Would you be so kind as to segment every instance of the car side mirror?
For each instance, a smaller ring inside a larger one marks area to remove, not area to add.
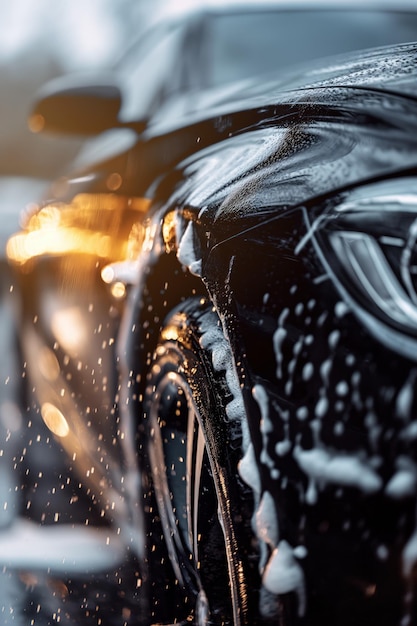
[[[79,77],[74,80],[68,77],[63,77],[51,81],[39,92],[29,118],[29,127],[34,132],[47,132],[89,136],[96,135],[106,130],[125,125],[119,122],[118,116],[122,102],[122,95],[118,86],[109,82],[95,82],[83,80]]]

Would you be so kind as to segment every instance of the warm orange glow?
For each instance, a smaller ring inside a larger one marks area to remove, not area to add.
[[[139,222],[130,227],[130,235],[126,234],[124,222],[128,211],[130,221],[135,219],[135,213],[145,213],[149,206],[149,200],[141,198],[129,198],[112,194],[82,194],[77,195],[70,203],[60,203],[48,205],[35,212],[28,215],[23,231],[9,238],[6,250],[9,260],[19,265],[23,265],[30,260],[45,255],[85,254],[113,262],[137,257],[144,239],[143,226]],[[113,183],[116,187],[120,181],[115,173]]]
[[[52,330],[57,340],[64,350],[73,358],[77,357],[81,349],[86,345],[88,337],[88,332],[85,326],[85,319],[80,310],[76,307],[65,309],[61,309],[54,312],[52,317],[51,324]]]
[[[44,403],[41,408],[41,414],[44,421],[47,427],[56,435],[60,437],[66,437],[69,433],[69,426],[67,421],[59,409],[50,403]]]
[[[123,282],[117,281],[111,287],[111,293],[114,298],[119,300],[125,297],[126,293],[126,287]]]
[[[34,114],[29,118],[28,123],[29,128],[31,132],[36,133],[38,133],[42,131],[45,125],[45,121],[44,117],[40,114]]]
[[[164,218],[162,229],[163,239],[167,249],[168,250],[172,249],[175,244],[176,238],[176,224],[177,226],[176,211],[170,211]]]
[[[111,265],[107,265],[102,269],[101,273],[101,277],[104,283],[109,284],[111,284],[115,279],[115,273],[114,269]]]
[[[133,225],[128,238],[126,253],[126,260],[135,260],[138,256],[142,249],[143,243],[145,239],[145,229],[142,223],[137,222],[133,224]]]
[[[43,230],[33,231],[26,234],[19,234],[13,237],[8,241],[6,251],[9,259],[19,264],[23,264],[30,259],[36,257],[46,254],[51,255],[74,253],[88,253],[103,258],[108,258],[110,253],[111,245],[111,238],[98,233],[87,234],[79,229],[54,230],[42,229]]]
[[[171,340],[175,341],[178,340],[179,334],[179,332],[177,326],[173,325],[169,325],[164,328],[162,332],[162,336],[164,340]]]

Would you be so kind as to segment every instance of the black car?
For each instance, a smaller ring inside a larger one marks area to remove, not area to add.
[[[417,362],[417,42],[416,5],[332,4],[201,2],[197,9],[159,21],[117,67],[121,89],[114,83],[82,82],[48,86],[37,101],[31,119],[32,128],[99,136],[85,148],[69,177],[58,180],[45,202],[26,217],[26,227],[8,242],[8,254],[22,295],[19,327],[30,396],[47,426],[59,439],[96,501],[142,559],[143,586],[149,595],[149,622],[212,624],[401,625],[416,623]]]

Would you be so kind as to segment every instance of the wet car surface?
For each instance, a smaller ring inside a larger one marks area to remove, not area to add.
[[[152,621],[191,620],[198,624],[406,624],[415,621],[415,502],[416,496],[415,413],[416,284],[415,273],[417,173],[416,114],[416,43],[408,43],[416,11],[400,12],[390,20],[388,46],[318,60],[271,74],[271,56],[260,55],[266,75],[252,79],[229,68],[237,83],[229,82],[227,67],[213,83],[207,37],[217,20],[237,19],[231,2],[228,10],[209,7],[170,25],[167,39],[150,51],[163,60],[170,49],[180,50],[184,63],[174,65],[168,82],[165,63],[157,65],[144,101],[139,98],[144,86],[128,68],[132,91],[122,98],[116,85],[90,84],[51,86],[40,95],[30,122],[35,129],[100,135],[78,161],[79,171],[56,183],[46,201],[27,217],[25,228],[9,241],[8,252],[21,298],[20,333],[29,406],[55,436],[104,520],[139,562],[119,585],[133,600],[140,580],[141,613]],[[344,24],[347,14],[321,7],[319,24]],[[272,22],[270,2],[261,18]],[[353,31],[346,26],[346,39],[350,47]],[[367,24],[362,7],[356,17]],[[79,584],[70,595],[78,598]]]

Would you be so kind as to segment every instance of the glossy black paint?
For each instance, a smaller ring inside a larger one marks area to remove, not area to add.
[[[116,125],[122,101],[121,93],[117,86],[112,84],[95,84],[77,85],[72,87],[67,84],[63,85],[60,78],[55,85],[49,86],[47,91],[42,90],[38,96],[38,101],[34,105],[29,122],[34,130],[40,131],[87,135],[93,135],[104,131]]]
[[[388,181],[407,191],[417,175],[417,46],[410,44],[338,59],[335,65],[292,77],[268,84],[257,82],[228,98],[202,93],[195,111],[191,99],[185,115],[151,117],[146,130],[128,150],[81,171],[57,190],[53,204],[66,206],[80,193],[150,199],[149,209],[139,220],[147,232],[137,258],[90,257],[91,271],[81,276],[76,266],[84,264],[85,258],[57,253],[30,259],[19,274],[23,294],[22,342],[40,401],[58,402],[62,378],[76,408],[66,416],[75,435],[66,445],[76,451],[82,472],[94,466],[93,484],[109,512],[115,492],[122,498],[114,517],[125,529],[131,526],[140,488],[135,465],[148,474],[148,425],[142,414],[146,381],[165,316],[178,307],[195,339],[195,312],[189,300],[197,296],[214,307],[234,363],[232,368],[240,387],[244,412],[240,422],[223,418],[225,437],[216,437],[214,463],[230,452],[244,458],[249,443],[254,448],[253,474],[259,473],[259,483],[249,489],[237,478],[260,520],[254,538],[242,532],[235,557],[248,567],[235,591],[243,597],[241,623],[254,623],[260,615],[285,624],[393,624],[416,619],[413,543],[416,484],[399,498],[390,481],[404,467],[415,478],[416,360],[404,345],[415,339],[415,332],[390,319],[356,286],[331,243],[349,220],[337,208],[351,201],[352,191]],[[76,305],[88,323],[90,340],[83,347],[87,354],[71,359],[55,335],[45,300],[48,291],[67,294],[63,309]],[[279,540],[292,548],[303,547],[287,566],[300,578],[279,597],[263,584],[266,562],[271,563],[278,542],[266,536],[273,521],[279,528]],[[350,229],[392,238],[394,218],[375,212],[351,218]],[[99,276],[105,264],[113,264],[128,288],[128,298],[115,304]],[[46,385],[35,371],[40,347],[49,347],[59,363],[60,379]],[[159,533],[153,492],[144,476],[144,507],[151,533]],[[164,597],[154,576],[170,576],[163,568],[150,562],[151,584],[159,604]],[[138,217],[120,209],[125,226],[114,238],[126,240]],[[271,496],[275,513],[265,523],[260,506],[264,494]],[[396,239],[414,224],[404,208]],[[342,459],[345,465],[328,475],[325,466]],[[230,477],[225,463],[220,474],[226,482]],[[143,546],[138,550],[145,562],[150,558]],[[185,598],[194,601],[195,592],[185,589]],[[311,466],[315,454],[324,467]],[[350,479],[353,466],[362,473]],[[86,377],[77,375],[79,361]],[[306,592],[307,611],[301,610]]]

